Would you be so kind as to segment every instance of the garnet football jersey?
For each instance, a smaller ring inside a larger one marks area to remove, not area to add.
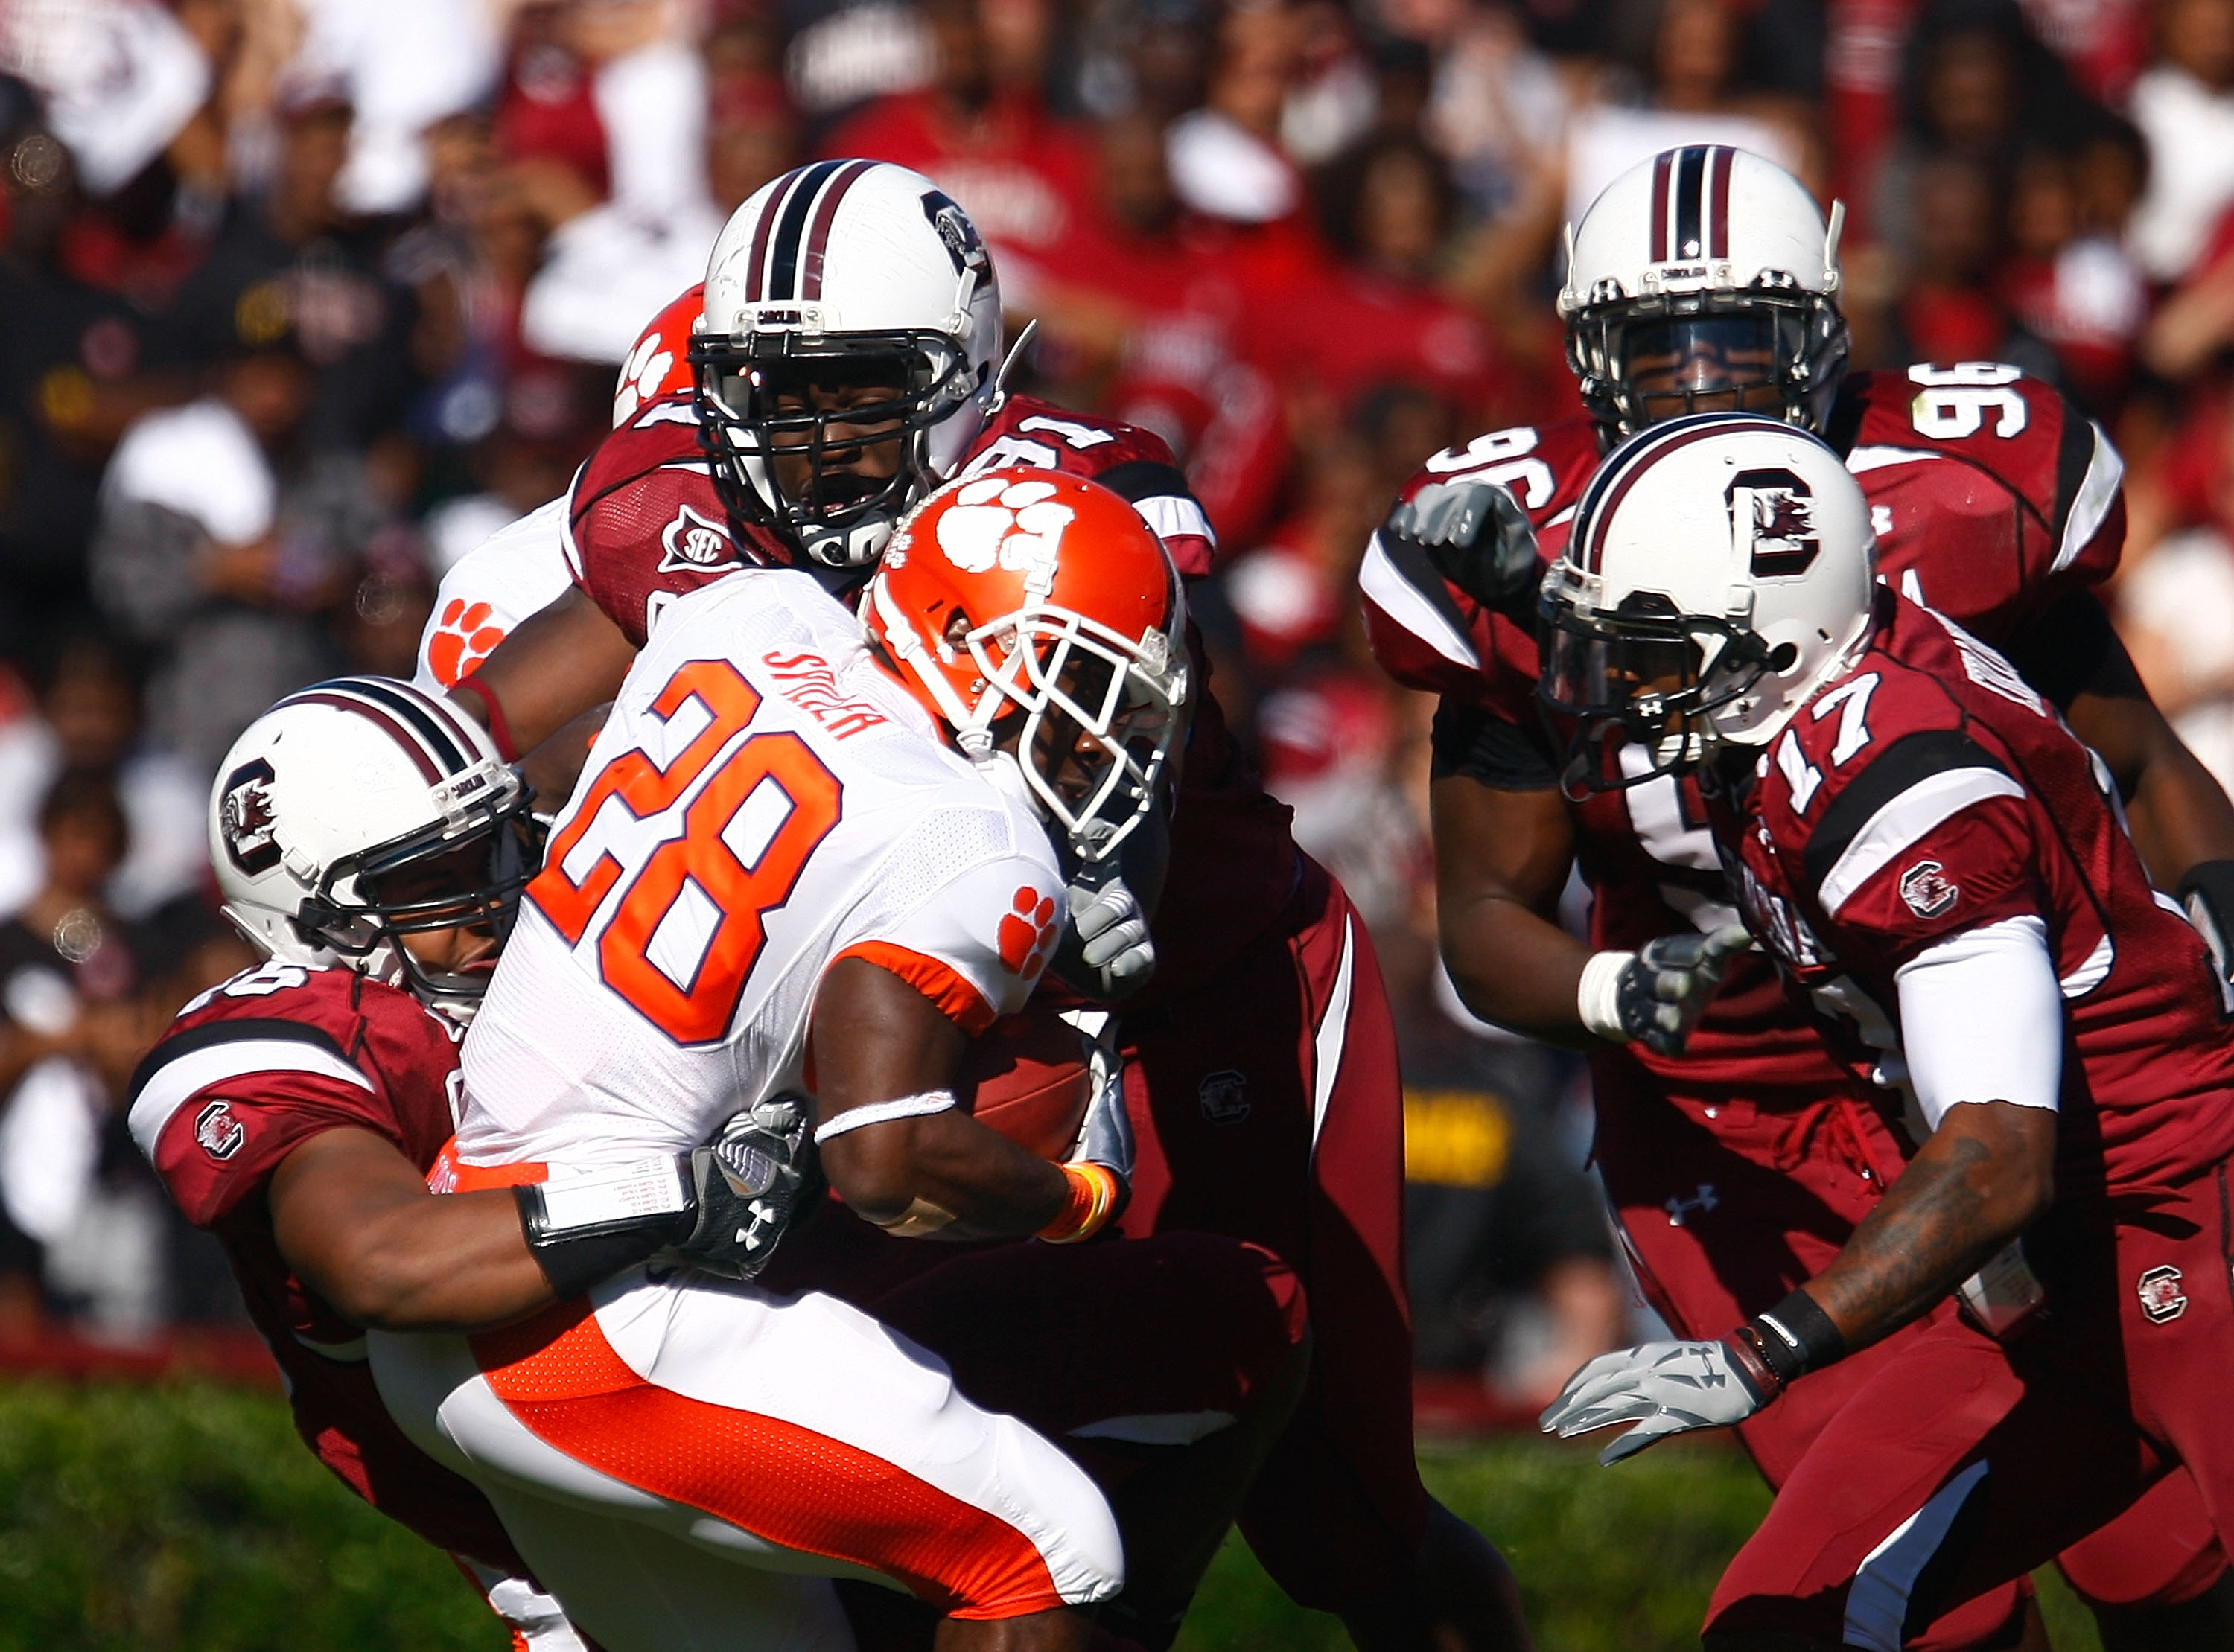
[[[1997,643],[2064,592],[2097,584],[2114,570],[2123,536],[2122,466],[2107,436],[2054,390],[2002,363],[1976,362],[1848,375],[1826,432],[1869,499],[1880,576]],[[1368,629],[1378,660],[1400,682],[1442,695],[1446,708],[1535,735],[1538,652],[1528,605],[1488,611],[1440,577],[1425,558],[1375,536],[1361,572]],[[1593,888],[1591,944],[1628,950],[1691,924],[1707,930],[1734,919],[1702,803],[1692,782],[1663,778],[1585,799],[1575,811],[1579,866]],[[1653,1072],[1708,1085],[1819,1087],[1840,1076],[1812,1028],[1788,1004],[1766,962],[1754,955],[1736,960],[1682,1058],[1631,1050]],[[1543,428],[1496,432],[1436,456],[1407,485],[1406,497],[1435,480],[1482,480],[1507,486],[1534,522],[1545,567],[1557,554],[1600,450],[1598,427],[1580,416]],[[1549,786],[1548,763],[1542,774],[1499,783]]]
[[[676,600],[630,671],[552,839],[465,1048],[466,1100],[456,1143],[461,1162],[608,1168],[697,1146],[741,1107],[804,1084],[808,1012],[825,973],[842,957],[861,957],[904,977],[972,1035],[1022,1006],[1056,944],[1061,884],[1046,835],[1007,765],[979,768],[945,745],[924,709],[870,654],[855,620],[803,571],[768,570],[738,574]]]
[[[189,1004],[135,1073],[127,1098],[132,1135],[187,1218],[223,1242],[252,1318],[285,1375],[297,1431],[323,1464],[360,1496],[434,1544],[524,1577],[526,1570],[479,1490],[428,1458],[397,1430],[373,1387],[362,1333],[291,1274],[274,1240],[265,1193],[269,1176],[295,1147],[327,1129],[365,1129],[388,1140],[423,1172],[451,1133],[458,1063],[457,1029],[406,993],[351,971],[271,962],[236,976]]]
[[[2198,934],[2152,887],[2116,813],[2107,774],[2006,661],[1937,613],[1884,591],[1875,640],[1855,664],[1814,695],[1761,759],[1743,798],[1715,804],[1715,826],[1754,933],[1861,1047],[1896,1054],[1900,1021],[1895,971],[1928,949],[1964,931],[2017,917],[2041,920],[2064,1000],[2070,1050],[2064,1063],[2058,1183],[2062,1189],[2130,1192],[2183,1180],[2234,1152],[2234,1030],[2224,1023],[2214,970]]]

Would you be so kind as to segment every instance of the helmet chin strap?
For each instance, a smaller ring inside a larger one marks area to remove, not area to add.
[[[1028,322],[1005,354],[999,368],[994,375],[985,403],[989,414],[998,409],[1007,395],[1007,382],[1036,332],[1039,323],[1036,317]]]

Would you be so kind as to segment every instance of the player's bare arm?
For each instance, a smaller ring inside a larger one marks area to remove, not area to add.
[[[2058,1115],[2051,1109],[1993,1100],[1960,1103],[1950,1108],[1879,1205],[1868,1216],[1832,1263],[1802,1289],[1829,1317],[1850,1351],[1872,1343],[1928,1312],[1965,1278],[2023,1232],[2053,1203]]]
[[[578,586],[571,586],[556,599],[520,623],[451,698],[484,726],[492,726],[492,713],[501,717],[513,750],[531,754],[579,715],[616,695],[637,651],[622,630]]]
[[[479,1330],[507,1323],[549,1303],[554,1292],[526,1241],[513,1196],[504,1189],[438,1196],[429,1192],[424,1177],[391,1142],[368,1130],[343,1127],[321,1132],[295,1149],[272,1174],[269,1195],[275,1238],[291,1269],[345,1317],[364,1328],[402,1332]]]
[[[1462,1002],[1476,1016],[1546,1041],[1582,1048],[1594,1041],[1577,1010],[1578,986],[1591,950],[1558,927],[1555,912],[1574,859],[1574,835],[1568,806],[1557,790],[1497,790],[1463,773],[1436,779],[1430,791],[1441,954]]]
[[[2082,591],[2065,597],[2011,642],[2010,656],[2029,680],[2058,704],[2074,733],[2104,761],[2125,803],[2128,828],[2153,881],[2162,889],[2178,889],[2192,871],[2207,862],[2234,860],[2234,805],[2155,707],[2099,597]]]
[[[1070,1198],[1069,1179],[1062,1170],[1006,1139],[956,1107],[893,1118],[826,1136],[820,1149],[824,1173],[846,1202],[871,1222],[911,1236],[964,1239],[1020,1237],[1040,1232],[1060,1218]],[[818,1094],[818,1123],[824,1131],[854,1108],[949,1091],[966,1041],[963,1031],[931,1002],[897,976],[863,959],[841,959],[826,974],[816,997],[812,1035]]]

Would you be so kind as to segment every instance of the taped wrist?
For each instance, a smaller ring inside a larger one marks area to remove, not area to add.
[[[1848,1351],[1844,1337],[1830,1317],[1804,1290],[1795,1290],[1776,1306],[1753,1319],[1744,1329],[1754,1333],[1762,1357],[1782,1385],[1843,1358]]]
[[[1068,1244],[1083,1240],[1103,1230],[1118,1212],[1124,1185],[1114,1170],[1088,1159],[1066,1163],[1058,1166],[1066,1178],[1068,1197],[1062,1212],[1035,1237],[1052,1244]]]
[[[2180,880],[2176,895],[2193,925],[2202,936],[2222,978],[2234,978],[2234,860],[2204,861],[2190,868]]]
[[[653,1159],[617,1171],[561,1182],[519,1185],[513,1189],[524,1233],[534,1257],[558,1297],[572,1296],[688,1236],[694,1224],[696,1203],[686,1158]]]
[[[1618,1043],[1629,1043],[1631,1035],[1623,1026],[1619,1009],[1619,990],[1623,975],[1636,955],[1629,951],[1601,951],[1592,954],[1584,965],[1578,991],[1578,1012],[1583,1026],[1595,1035]]]

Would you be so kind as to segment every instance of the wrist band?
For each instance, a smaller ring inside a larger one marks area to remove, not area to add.
[[[1584,964],[1578,990],[1577,1009],[1582,1025],[1595,1035],[1618,1043],[1630,1042],[1630,1035],[1623,1025],[1618,1009],[1618,993],[1621,976],[1636,955],[1629,950],[1605,950],[1593,953]]]
[[[1740,1380],[1748,1387],[1756,1402],[1765,1405],[1779,1394],[1787,1384],[1764,1356],[1761,1335],[1750,1323],[1734,1329],[1724,1341]]]
[[[696,1207],[690,1179],[675,1159],[650,1160],[618,1171],[564,1181],[518,1185],[512,1189],[524,1233],[534,1257],[558,1296],[574,1296],[610,1275],[643,1260],[689,1231]]]
[[[1848,1350],[1843,1335],[1826,1313],[1803,1290],[1795,1290],[1776,1306],[1750,1321],[1747,1328],[1756,1332],[1761,1355],[1781,1381],[1787,1383],[1808,1371],[1822,1368],[1844,1357]]]
[[[519,761],[520,754],[497,696],[480,682],[477,672],[468,674],[450,686],[454,699],[459,690],[467,690],[483,707],[485,715],[481,720],[504,762],[512,763]]]
[[[1058,1166],[1066,1177],[1068,1196],[1063,1212],[1035,1237],[1052,1244],[1071,1244],[1088,1237],[1106,1226],[1117,1208],[1120,1183],[1115,1172],[1104,1166],[1089,1160],[1067,1162]]]
[[[950,1110],[958,1104],[953,1091],[941,1089],[849,1108],[819,1125],[813,1138],[818,1146],[836,1137],[866,1126],[910,1117],[926,1116]]]

